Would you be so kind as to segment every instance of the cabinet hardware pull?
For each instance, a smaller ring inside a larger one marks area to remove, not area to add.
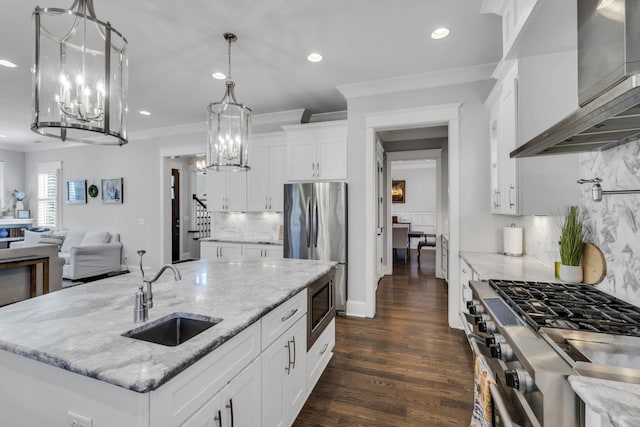
[[[282,317],[281,320],[283,322],[291,318],[298,310],[297,308],[292,310],[291,311],[288,315]]]
[[[288,352],[288,363],[284,370],[286,370],[288,375],[290,374],[291,366],[291,350],[290,341],[287,340],[287,342],[285,346],[287,348]]]
[[[214,421],[218,421],[218,423],[219,427],[222,427],[222,419],[221,412],[222,411],[218,410],[218,414],[214,417]]]
[[[296,349],[295,336],[291,337],[294,339],[292,341],[293,345],[293,349],[294,353],[293,364],[292,368],[295,369],[296,359]]]
[[[316,163],[316,171],[317,175],[315,176],[320,177],[319,167],[319,163]]]
[[[515,187],[512,185],[510,185],[509,192],[509,204],[510,208],[513,208],[515,205],[516,204],[512,202],[512,190],[515,190]]]
[[[320,351],[320,355],[322,355],[327,351],[329,344],[330,343],[325,343],[325,345],[324,345],[322,350]]]
[[[229,402],[230,403],[226,405],[226,408],[230,409],[231,421],[231,427],[234,427],[234,416],[232,399],[230,397]]]

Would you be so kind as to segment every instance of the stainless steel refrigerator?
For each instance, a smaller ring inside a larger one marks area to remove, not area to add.
[[[335,261],[339,263],[336,270],[335,285],[336,293],[335,298],[337,311],[344,314],[346,308],[347,290],[347,183],[341,182],[315,182],[307,183],[284,184],[284,258],[290,258]]]

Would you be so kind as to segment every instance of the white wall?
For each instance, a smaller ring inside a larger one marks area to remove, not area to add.
[[[198,132],[137,140],[130,139],[130,143],[121,147],[84,145],[60,149],[25,153],[25,182],[27,195],[35,194],[37,189],[36,176],[36,162],[62,161],[62,182],[71,179],[87,179],[89,184],[95,182],[98,186],[101,178],[123,178],[123,204],[101,204],[99,195],[96,199],[89,198],[86,205],[69,205],[62,203],[62,227],[83,230],[104,230],[120,233],[123,246],[123,253],[129,265],[136,265],[138,258],[136,250],[146,249],[145,266],[156,266],[169,262],[171,252],[169,231],[171,214],[170,204],[161,204],[162,193],[169,200],[171,165],[181,166],[181,162],[175,162],[168,158],[161,160],[161,151],[169,147],[178,152],[184,147],[202,146],[204,152],[205,128],[203,123],[202,132]],[[190,181],[182,166],[182,184],[190,187]],[[167,164],[165,176],[160,177],[160,164]],[[161,253],[161,242],[166,235],[166,239],[165,253]],[[190,197],[188,189],[182,189],[183,197]],[[193,148],[184,148],[188,153]]]
[[[405,180],[405,203],[392,203],[392,216],[399,212],[435,212],[436,208],[436,171],[435,167],[425,167],[405,169],[406,168],[397,168],[395,162],[392,162],[392,180]]]
[[[0,199],[4,200],[4,204],[0,208],[2,211],[9,210],[13,211],[13,204],[14,200],[12,196],[14,190],[26,191],[25,192],[27,196],[24,202],[25,209],[32,209],[30,205],[36,196],[36,193],[27,192],[25,189],[25,153],[21,152],[6,150],[0,150],[0,161],[4,162],[4,185],[2,197]]]
[[[358,97],[348,100],[348,125],[349,141],[348,148],[349,186],[349,300],[357,304],[365,304],[366,290],[370,284],[365,283],[365,254],[358,242],[364,242],[367,231],[363,219],[368,208],[365,201],[366,178],[365,115],[372,113],[461,102],[460,115],[460,172],[458,177],[460,185],[459,201],[460,205],[460,249],[466,251],[496,252],[498,248],[498,229],[511,222],[507,219],[489,213],[489,164],[488,113],[483,103],[493,83],[490,79],[480,82],[454,85],[436,88]],[[450,253],[450,259],[457,258],[458,253]]]

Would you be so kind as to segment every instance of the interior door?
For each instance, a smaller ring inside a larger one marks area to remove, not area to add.
[[[180,173],[178,169],[171,169],[171,228],[172,244],[172,261],[176,261],[180,260],[180,190],[179,192],[180,184]]]

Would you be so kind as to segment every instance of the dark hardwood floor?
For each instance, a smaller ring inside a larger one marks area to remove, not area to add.
[[[450,329],[447,324],[447,283],[435,277],[434,251],[422,250],[420,268],[417,263],[415,250],[411,255],[411,261],[405,264],[402,258],[394,264],[394,276],[386,276],[380,281],[377,292],[377,316],[373,319],[338,317],[336,324],[336,344],[333,357],[294,424],[298,427],[309,426],[469,426],[473,403],[472,354],[462,331]]]

